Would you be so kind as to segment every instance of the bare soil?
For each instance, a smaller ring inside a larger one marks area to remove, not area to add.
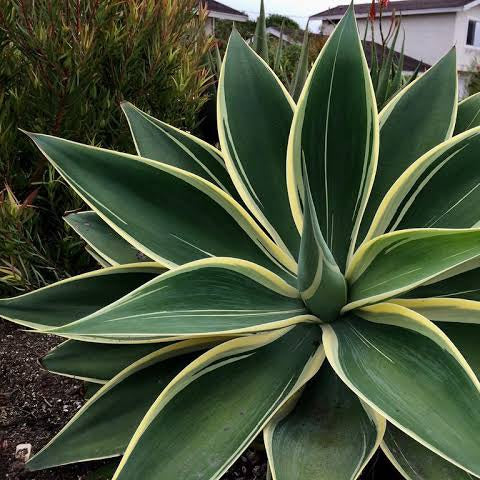
[[[83,382],[52,374],[41,369],[38,360],[61,341],[57,337],[27,333],[17,326],[0,319],[0,480],[109,480],[111,468],[104,462],[88,462],[35,472],[25,470],[23,458],[16,458],[15,454],[17,445],[27,443],[32,445],[32,455],[37,452],[55,435],[85,402],[85,390]],[[221,480],[265,480],[266,472],[266,453],[260,449],[249,448],[237,461]],[[363,480],[378,480],[386,478],[393,480],[401,479],[381,454],[377,454],[361,476]]]

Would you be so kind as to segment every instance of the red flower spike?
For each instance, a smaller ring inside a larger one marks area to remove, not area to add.
[[[375,0],[372,0],[370,8],[369,17],[371,21],[374,21],[376,16],[376,4]]]

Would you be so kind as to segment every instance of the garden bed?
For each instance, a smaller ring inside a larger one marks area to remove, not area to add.
[[[104,462],[89,462],[36,472],[25,471],[23,460],[15,458],[16,445],[27,443],[32,444],[32,454],[37,452],[53,437],[84,403],[84,387],[83,382],[49,373],[41,369],[38,360],[62,340],[57,337],[22,332],[22,328],[0,319],[0,479],[9,480],[108,480],[109,476],[103,476]],[[248,449],[223,478],[223,480],[264,480],[266,472],[266,458],[263,451]],[[370,480],[377,478],[401,479],[394,471],[387,466],[383,456],[375,456],[362,478]]]

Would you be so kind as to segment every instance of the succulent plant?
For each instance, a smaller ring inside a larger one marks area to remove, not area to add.
[[[68,339],[43,359],[44,366],[53,372],[82,378],[102,386],[60,433],[27,463],[32,470],[81,461],[122,456],[113,479],[218,480],[262,429],[272,477],[277,480],[355,479],[380,446],[406,479],[465,479],[480,475],[480,359],[478,347],[480,312],[480,209],[480,127],[464,130],[457,125],[470,126],[476,114],[469,104],[457,122],[456,60],[454,51],[394,97],[379,115],[352,8],[348,10],[314,64],[296,105],[266,63],[233,32],[222,67],[218,92],[218,123],[221,151],[128,105],[123,105],[138,151],[138,157],[39,134],[29,134],[56,169],[93,210],[66,217],[102,263],[109,266],[0,303],[1,316],[36,330]]]

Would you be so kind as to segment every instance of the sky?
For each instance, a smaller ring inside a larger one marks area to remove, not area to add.
[[[296,21],[303,27],[305,26],[309,16],[340,4],[347,4],[350,0],[264,0],[267,14],[272,13],[278,13],[288,16]],[[258,16],[260,0],[218,0],[221,2],[232,7],[246,12],[253,20]],[[310,27],[314,31],[318,29],[319,21]],[[369,0],[355,0],[355,3],[367,3]]]

